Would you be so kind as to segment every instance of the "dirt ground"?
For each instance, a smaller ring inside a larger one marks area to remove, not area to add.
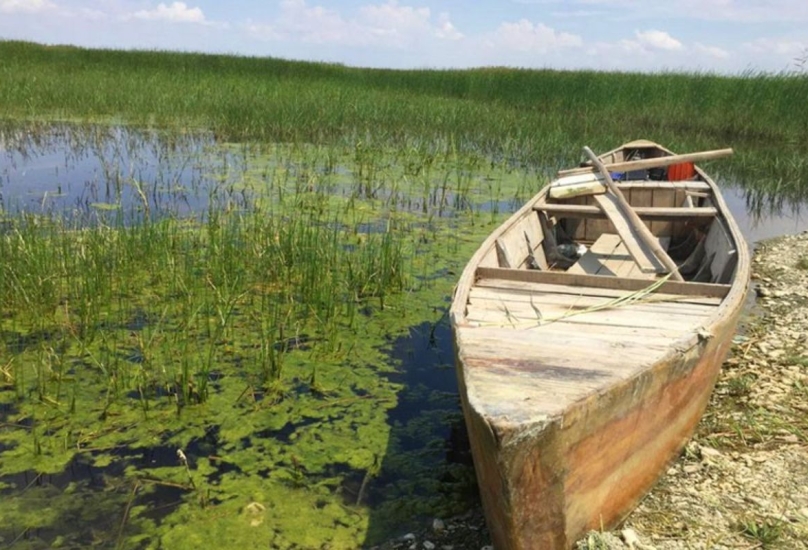
[[[706,413],[693,439],[651,492],[619,528],[611,532],[593,532],[576,544],[577,550],[645,550],[808,549],[808,232],[758,244],[753,258],[753,302],[744,317]],[[437,521],[420,531],[381,546],[385,549],[477,550],[491,545],[481,512],[477,509],[463,517]]]

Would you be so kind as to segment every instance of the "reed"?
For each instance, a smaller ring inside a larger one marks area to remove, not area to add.
[[[114,120],[136,125],[180,129],[210,129],[220,138],[239,141],[360,145],[366,151],[379,146],[412,146],[439,154],[454,150],[525,165],[555,168],[576,161],[581,142],[601,150],[638,136],[651,137],[675,150],[707,149],[730,145],[739,151],[728,169],[751,188],[766,189],[776,180],[805,189],[804,149],[808,139],[808,79],[804,73],[747,73],[735,76],[667,73],[643,74],[499,69],[394,71],[349,68],[341,65],[293,62],[278,59],[145,51],[92,50],[9,41],[1,42],[0,117],[34,120],[53,119]],[[359,177],[372,176],[366,169]]]
[[[166,389],[185,404],[207,400],[209,375],[220,364],[234,361],[258,367],[253,375],[265,385],[280,378],[287,338],[305,332],[314,339],[332,340],[344,314],[355,302],[375,298],[383,309],[386,296],[411,286],[412,266],[407,254],[409,234],[384,225],[377,234],[358,233],[337,222],[324,210],[289,209],[282,215],[269,215],[259,207],[229,211],[211,207],[202,222],[187,223],[174,217],[125,226],[104,225],[91,229],[75,227],[63,218],[26,215],[12,221],[10,230],[0,236],[0,254],[3,258],[0,297],[12,331],[18,335],[23,362],[29,350],[35,354],[34,369],[16,380],[21,387],[35,386],[40,400],[49,397],[58,402],[64,393],[61,384],[65,361],[81,361],[110,380],[113,396],[136,386],[145,400]],[[202,351],[189,343],[200,340],[204,343]],[[262,342],[255,349],[243,342]]]

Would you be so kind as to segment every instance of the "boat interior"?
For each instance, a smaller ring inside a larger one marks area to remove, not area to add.
[[[479,265],[483,276],[486,268],[532,270],[571,275],[608,277],[637,282],[617,286],[626,289],[638,289],[666,276],[671,272],[632,230],[631,223],[615,206],[611,193],[584,194],[571,197],[554,198],[549,191],[532,204],[532,213],[521,218],[511,227],[502,232]],[[661,248],[675,264],[678,277],[670,279],[726,288],[731,283],[737,262],[736,246],[717,205],[712,186],[701,171],[687,164],[610,174],[620,192]],[[655,145],[640,141],[637,146],[627,145],[602,157],[604,164],[665,156],[669,153]]]

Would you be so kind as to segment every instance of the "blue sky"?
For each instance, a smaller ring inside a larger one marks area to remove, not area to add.
[[[290,58],[344,63],[348,65],[401,68],[437,68],[487,66],[655,71],[666,70],[709,71],[734,74],[747,70],[781,71],[798,69],[797,59],[808,56],[808,0],[487,0],[474,2],[458,0],[282,0],[278,1],[214,0],[157,1],[147,0],[0,0],[0,38],[97,47],[186,50]]]

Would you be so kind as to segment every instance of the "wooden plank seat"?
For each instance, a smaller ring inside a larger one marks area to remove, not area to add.
[[[568,273],[614,276],[628,278],[656,279],[656,274],[643,272],[629,253],[620,237],[614,234],[604,233],[576,263],[568,269]],[[670,241],[670,237],[662,237],[657,239],[661,247],[666,250]]]
[[[530,270],[479,266],[475,271],[475,280],[490,279],[528,283],[560,284],[578,287],[583,286],[632,292],[645,289],[652,283],[647,280],[598,275],[580,274],[565,272]],[[658,288],[658,292],[687,296],[699,296],[723,298],[729,291],[732,285],[711,283],[681,282],[668,280]]]
[[[651,220],[668,221],[696,218],[710,219],[716,217],[717,211],[715,207],[633,207],[634,210],[640,218]],[[552,215],[583,218],[606,218],[607,216],[598,206],[592,205],[557,203],[542,203],[535,206],[534,209]]]

